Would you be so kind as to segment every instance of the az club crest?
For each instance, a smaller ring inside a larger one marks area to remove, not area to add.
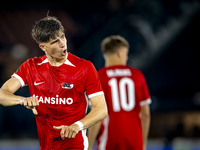
[[[72,89],[74,85],[70,83],[62,83],[61,85],[63,89]]]

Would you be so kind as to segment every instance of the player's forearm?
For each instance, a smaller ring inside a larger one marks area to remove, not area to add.
[[[83,129],[86,129],[94,125],[104,119],[107,115],[107,107],[105,106],[103,107],[97,107],[93,108],[89,114],[87,116],[80,120],[83,124],[84,125]]]
[[[20,104],[21,104],[24,98],[19,96],[14,95],[14,94],[7,91],[3,89],[0,89],[0,104],[4,106],[14,106]]]
[[[148,136],[149,132],[150,122],[150,113],[149,115],[145,114],[147,115],[142,115],[141,120],[142,125],[143,139],[143,146],[146,147],[147,145]]]

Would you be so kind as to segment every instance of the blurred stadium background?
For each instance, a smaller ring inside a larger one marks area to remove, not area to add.
[[[39,3],[28,1],[24,3],[17,3],[13,2],[0,4],[0,87],[9,78],[22,62],[31,57],[44,55],[35,42],[31,37],[31,29],[35,22],[46,16],[48,11],[50,16],[56,16],[62,23],[66,31],[66,35],[68,42],[68,51],[78,56],[86,59],[92,61],[97,69],[104,67],[104,61],[100,49],[100,43],[103,38],[113,34],[117,34],[126,38],[130,44],[130,49],[128,65],[140,69],[145,75],[153,103],[151,105],[151,123],[148,146],[148,150],[200,150],[200,73],[199,69],[200,65],[200,47],[199,43],[200,27],[200,0],[94,0],[75,0],[71,1],[41,2]],[[39,145],[34,115],[28,110],[21,106],[7,107],[0,106],[0,150],[39,150]],[[19,90],[17,94],[25,96],[29,96],[28,86]]]

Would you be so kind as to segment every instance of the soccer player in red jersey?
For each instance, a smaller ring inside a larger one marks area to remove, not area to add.
[[[94,142],[98,134],[97,147],[98,150],[146,150],[147,140],[149,130],[150,122],[150,110],[149,105],[151,102],[146,82],[142,72],[136,69],[126,66],[128,58],[129,44],[126,39],[120,36],[111,36],[106,38],[102,41],[101,46],[102,51],[105,61],[105,67],[98,71],[99,77],[105,94],[105,98],[107,103],[108,109],[108,115],[102,122],[97,124],[89,129],[88,133],[89,145],[89,150],[92,150]]]
[[[77,57],[67,51],[67,41],[64,33],[64,29],[60,21],[54,17],[48,16],[36,23],[32,30],[32,35],[41,49],[45,52],[44,56],[32,58],[25,61],[6,83],[1,87],[0,94],[0,103],[4,106],[11,106],[21,104],[32,110],[35,115],[41,150],[64,150],[68,149],[81,150],[88,150],[88,140],[86,136],[86,129],[99,122],[107,116],[107,108],[103,92],[96,69],[91,62]],[[25,85],[29,86],[31,97],[24,97],[13,95],[17,90]],[[94,108],[90,113],[86,115],[86,111],[88,102],[88,97]]]

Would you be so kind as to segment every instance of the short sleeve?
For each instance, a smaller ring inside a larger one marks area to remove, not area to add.
[[[142,75],[142,71],[141,74],[140,78],[142,86],[141,85],[142,95],[142,100],[140,102],[140,106],[145,106],[143,105],[151,104],[151,102],[152,102],[150,97],[149,92],[145,78],[143,74]]]
[[[94,66],[91,62],[88,61],[87,65],[86,76],[86,92],[89,98],[91,98],[95,96],[102,95],[104,94],[99,78],[98,74]]]
[[[20,66],[16,71],[15,73],[14,71],[14,73],[11,77],[17,78],[20,82],[22,87],[26,85],[27,85],[26,75],[27,73],[27,66],[26,68],[27,64],[27,61],[22,64]]]

